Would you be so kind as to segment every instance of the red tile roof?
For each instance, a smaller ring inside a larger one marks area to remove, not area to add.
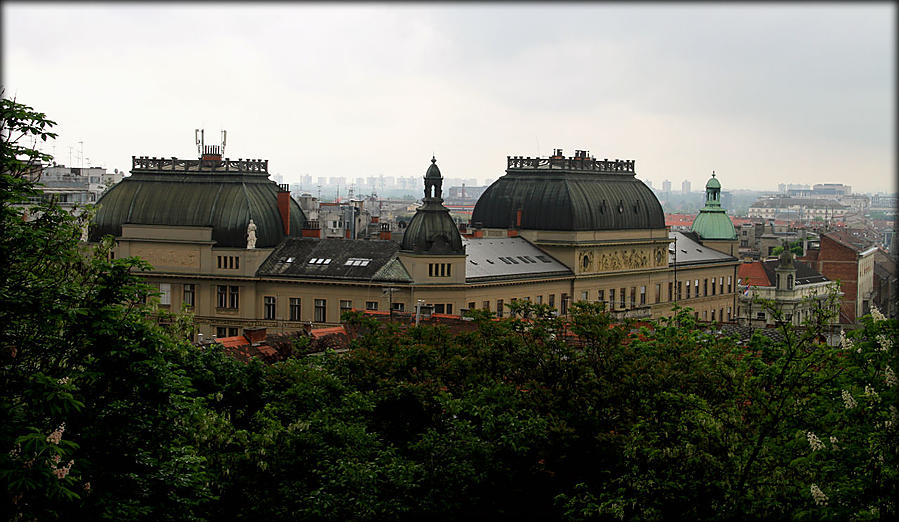
[[[761,262],[757,261],[756,262],[746,263],[742,263],[738,269],[738,277],[740,281],[740,284],[746,285],[767,287],[768,286],[772,286]]]
[[[315,339],[319,339],[329,335],[333,335],[338,334],[347,335],[346,329],[342,326],[338,326],[334,327],[328,327],[324,328],[312,329],[308,331],[309,335]]]
[[[244,336],[234,336],[232,337],[225,337],[217,338],[216,341],[217,343],[221,344],[227,348],[232,348],[236,347],[251,344]]]

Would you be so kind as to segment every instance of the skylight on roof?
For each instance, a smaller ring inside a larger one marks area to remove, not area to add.
[[[368,258],[350,258],[345,262],[345,266],[366,266],[373,260]]]

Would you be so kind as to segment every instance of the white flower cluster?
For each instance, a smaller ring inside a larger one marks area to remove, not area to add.
[[[842,392],[842,398],[846,409],[851,409],[858,405],[856,401],[850,392],[844,389]]]
[[[892,349],[893,345],[893,340],[885,334],[881,334],[876,337],[877,342],[880,346],[880,351],[888,351]]]
[[[897,378],[895,373],[891,367],[887,365],[884,371],[884,379],[887,386],[891,387],[896,386],[897,382]]]
[[[65,428],[65,421],[59,427],[46,438],[46,441],[51,443],[55,445],[58,445],[64,432]]]
[[[852,349],[853,345],[852,341],[848,338],[846,337],[845,332],[846,331],[842,330],[840,332],[840,339],[841,347],[846,350],[848,350]]]
[[[830,435],[829,440],[831,444],[831,448],[834,450],[838,450],[839,448],[837,445],[838,440],[837,437],[831,436]]]
[[[814,500],[816,505],[827,505],[828,499],[827,495],[815,484],[812,484],[810,488],[812,496]]]
[[[824,443],[812,432],[807,432],[807,439],[813,451],[818,451],[816,450],[824,449]]]
[[[866,385],[865,390],[865,395],[870,397],[877,403],[880,399],[879,395],[872,385]]]
[[[871,311],[871,315],[875,323],[878,322],[885,320],[886,318],[876,307],[872,306]]]

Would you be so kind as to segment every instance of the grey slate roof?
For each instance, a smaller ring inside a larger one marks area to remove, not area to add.
[[[492,184],[480,197],[473,211],[471,222],[489,228],[507,228],[517,226],[517,210],[521,210],[521,229],[553,230],[606,230],[652,228],[661,228],[665,226],[664,213],[653,191],[631,173],[608,173],[556,170],[511,170]]]
[[[463,243],[466,248],[466,282],[477,282],[522,279],[528,278],[572,275],[571,270],[521,237],[509,237],[507,238],[464,238]]]
[[[677,238],[676,243],[677,252],[675,257],[675,241],[669,242],[669,265],[675,265],[675,259],[677,266],[691,265],[716,262],[737,261],[735,257],[723,253],[708,247],[703,246],[689,235],[681,232],[671,231],[668,237],[672,239]]]
[[[801,285],[829,281],[826,277],[819,273],[806,263],[799,261],[793,260],[793,263],[796,268],[795,285]],[[762,266],[765,271],[769,281],[776,281],[776,274],[775,269],[781,261],[778,260],[761,261]]]
[[[121,236],[122,224],[212,227],[212,239],[217,242],[217,246],[246,247],[248,222],[252,219],[257,227],[257,248],[269,248],[275,246],[285,237],[277,202],[278,187],[265,173],[189,171],[160,171],[135,171],[103,195],[97,203],[99,209],[90,226],[89,239],[96,242],[105,235]],[[297,203],[290,199],[290,236],[300,236],[306,221],[304,214]]]
[[[401,263],[394,258],[400,246],[396,242],[384,240],[356,240],[334,239],[288,238],[278,245],[257,271],[257,276],[270,276],[337,280],[411,282],[411,278]]]

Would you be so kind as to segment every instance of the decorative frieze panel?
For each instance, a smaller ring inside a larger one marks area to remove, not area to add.
[[[597,247],[579,250],[577,260],[577,273],[599,273],[623,270],[632,270],[663,267],[667,266],[667,253],[664,246],[657,246],[649,247],[640,246],[636,247]]]

